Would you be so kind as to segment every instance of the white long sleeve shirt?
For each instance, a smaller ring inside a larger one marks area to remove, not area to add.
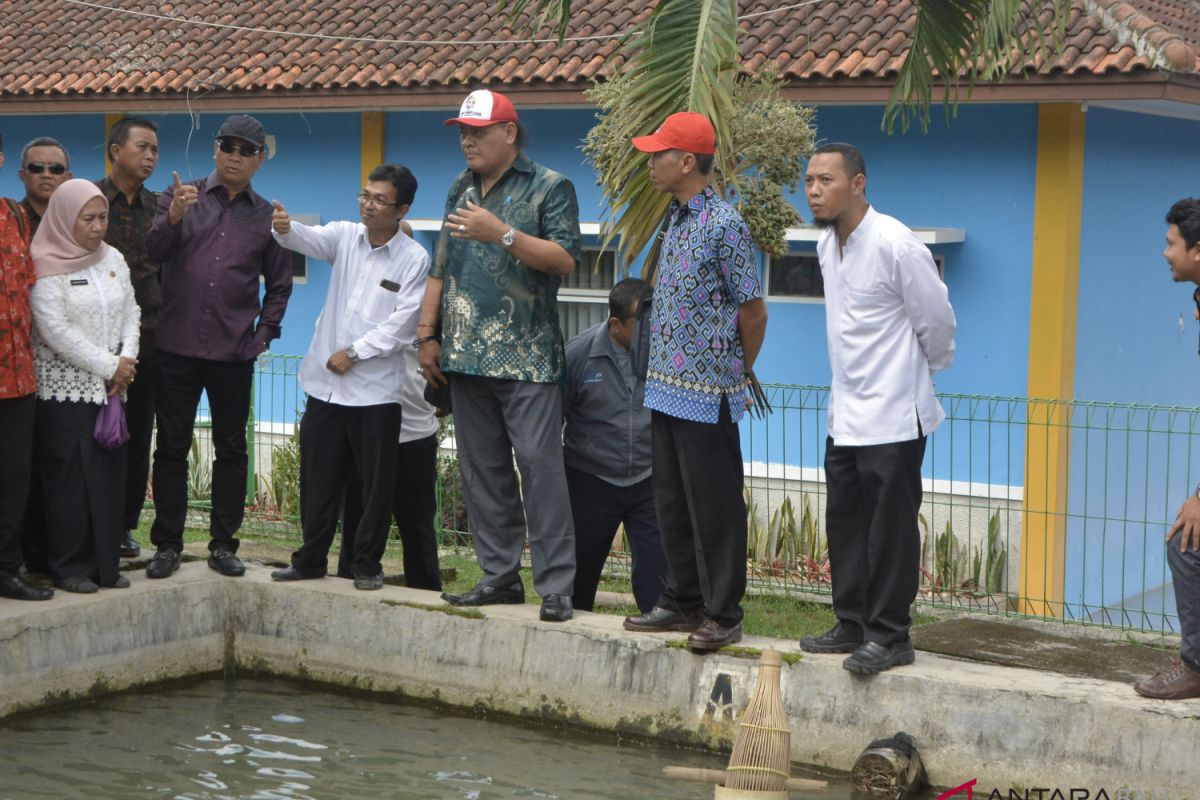
[[[828,431],[836,445],[861,446],[907,441],[933,432],[946,416],[934,392],[932,373],[949,367],[953,359],[956,322],[947,291],[928,248],[901,221],[870,209],[841,249],[834,227],[823,231],[816,244],[824,281],[828,345],[832,374],[832,389],[828,414]]]
[[[76,401],[103,404],[107,393],[105,384],[117,371],[120,356],[136,358],[139,347],[140,310],[135,301],[127,265],[119,251],[111,247],[101,261],[87,268],[68,273],[39,278],[31,291],[37,395],[43,400]]]
[[[343,220],[312,227],[293,221],[288,235],[273,234],[284,248],[330,262],[333,268],[325,304],[317,320],[315,334],[300,367],[299,380],[306,393],[326,402],[350,407],[402,402],[402,427],[410,435],[422,429],[425,436],[437,429],[432,410],[423,400],[413,360],[409,356],[431,261],[426,250],[401,231],[380,247],[372,247],[364,225]],[[353,345],[359,359],[344,375],[337,375],[324,366],[332,354]]]

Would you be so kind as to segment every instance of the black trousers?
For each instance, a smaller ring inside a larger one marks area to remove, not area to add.
[[[101,407],[94,403],[38,400],[36,416],[36,434],[39,450],[40,483],[43,491],[50,575],[57,580],[73,577],[87,577],[102,585],[111,585],[118,577],[119,547],[122,533],[121,516],[127,457],[127,444],[111,450],[103,448],[94,440],[95,421]]]
[[[401,419],[401,406],[396,403],[357,407],[328,403],[310,396],[300,423],[300,511],[304,542],[292,556],[292,565],[301,572],[314,577],[326,574],[328,552],[335,535],[348,475],[361,477],[361,514],[350,558],[350,572],[354,575],[379,575],[382,571],[381,559],[386,546],[397,467],[396,451]]]
[[[831,570],[833,607],[838,619],[852,630],[861,630],[864,640],[886,645],[906,641],[911,627],[910,607],[918,591],[920,551],[918,514],[922,499],[920,470],[927,439],[923,436],[909,441],[869,446],[839,446],[827,438],[825,461],[827,496],[826,522]]]
[[[630,486],[617,486],[589,473],[567,466],[566,473],[576,536],[576,574],[572,601],[575,608],[588,611],[593,609],[598,585],[618,527],[624,525],[632,556],[632,586],[637,605],[644,612],[650,611],[666,586],[667,565],[654,502],[654,494],[651,477]]]
[[[652,474],[655,503],[668,567],[667,586],[657,602],[661,607],[683,611],[704,608],[705,615],[725,627],[740,623],[744,614],[740,604],[746,587],[747,525],[743,485],[744,474],[739,431],[730,418],[727,402],[723,402],[716,425],[679,419],[656,411],[652,412],[653,459]]]
[[[212,481],[209,549],[236,552],[239,542],[235,535],[243,522],[248,470],[246,431],[252,392],[254,361],[221,362],[183,356],[159,350],[155,354],[157,373],[155,399],[158,430],[153,469],[155,518],[151,531],[151,541],[157,549],[169,548],[182,553],[188,496],[188,457],[193,435],[195,418],[202,392],[207,393],[212,424],[212,439],[215,456],[212,467]]]
[[[406,587],[437,591],[442,589],[435,523],[437,508],[436,486],[437,468],[437,436],[432,435],[421,439],[400,443],[397,449],[397,466],[391,513],[397,525],[403,548],[403,565]],[[337,574],[341,577],[354,577],[352,553],[355,548],[363,511],[362,480],[355,474],[347,483],[344,507],[342,545]]]
[[[45,514],[45,506],[40,478],[39,455],[41,448],[37,440],[36,409],[30,423],[33,432],[32,455],[24,515],[21,523],[19,537],[23,559],[28,571],[39,573],[48,573],[48,547]]]
[[[18,574],[22,561],[21,536],[32,477],[32,466],[36,402],[34,393],[21,397],[0,399],[0,578],[14,577]]]
[[[156,360],[153,355],[139,357],[136,381],[130,385],[126,394],[126,421],[130,436],[128,444],[128,463],[123,513],[123,524],[126,531],[137,529],[146,498],[146,489],[150,473],[151,451],[155,413]]]

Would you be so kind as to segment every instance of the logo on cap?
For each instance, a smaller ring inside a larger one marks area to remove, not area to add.
[[[461,104],[458,116],[445,121],[444,125],[465,124],[475,126],[481,126],[507,122],[518,122],[517,113],[510,100],[502,94],[488,90],[477,90],[470,93]]]

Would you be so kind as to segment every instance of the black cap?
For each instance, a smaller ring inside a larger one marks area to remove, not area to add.
[[[253,117],[246,115],[235,115],[226,119],[217,134],[217,138],[229,137],[242,139],[260,148],[266,147],[266,131],[260,122]]]

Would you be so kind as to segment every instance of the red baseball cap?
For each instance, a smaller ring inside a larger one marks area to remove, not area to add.
[[[693,112],[679,112],[669,116],[652,135],[631,138],[635,149],[645,152],[659,152],[673,149],[696,154],[715,154],[715,131],[710,121],[703,115]]]
[[[477,90],[470,93],[462,103],[457,117],[444,121],[445,126],[463,124],[478,127],[484,127],[501,123],[518,122],[518,116],[515,108],[510,100],[500,93],[488,90]]]

